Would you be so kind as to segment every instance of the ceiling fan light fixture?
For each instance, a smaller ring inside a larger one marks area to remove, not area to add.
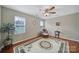
[[[50,14],[49,13],[45,13],[44,16],[49,16]]]
[[[46,16],[44,17],[49,16],[52,14],[56,14],[55,10],[54,12],[55,6],[49,6],[49,8],[43,9],[45,10],[40,9],[42,12],[43,16]]]

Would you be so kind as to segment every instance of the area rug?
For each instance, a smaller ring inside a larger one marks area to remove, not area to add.
[[[32,43],[26,44],[27,42],[21,45],[15,47],[14,49],[14,53],[69,53],[69,43],[66,41],[61,40],[54,38],[41,38],[41,39]]]

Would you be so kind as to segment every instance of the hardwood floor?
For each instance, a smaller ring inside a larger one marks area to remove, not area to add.
[[[59,38],[65,41],[68,41],[69,43],[69,47],[70,53],[79,53],[79,42],[75,41],[62,38]]]
[[[7,45],[9,46],[6,46],[3,48],[2,49],[0,52],[1,53],[13,53],[13,49],[12,45]]]
[[[79,53],[79,43],[74,41],[69,41],[70,51],[72,53]]]
[[[79,42],[74,41],[65,39],[63,38],[58,38],[61,39],[65,41],[68,41],[69,43],[70,54],[71,53],[79,53]],[[2,49],[1,53],[13,53],[13,49],[14,45],[12,46],[7,46]],[[33,38],[31,39],[29,40],[31,40],[35,39]],[[22,41],[21,45],[23,43]],[[28,39],[27,42],[29,41]],[[25,41],[24,40],[24,42],[25,42]],[[20,43],[19,44],[20,46]]]

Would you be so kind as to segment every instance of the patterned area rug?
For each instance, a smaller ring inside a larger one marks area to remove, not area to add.
[[[35,42],[28,44],[25,43],[21,45],[14,48],[14,52],[17,53],[69,53],[69,43],[65,41],[54,38],[43,38]]]

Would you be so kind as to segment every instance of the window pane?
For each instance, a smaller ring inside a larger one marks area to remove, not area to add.
[[[25,33],[25,18],[23,17],[15,16],[15,34],[18,34]]]
[[[44,26],[44,21],[40,21],[40,26],[44,27],[42,26]]]

